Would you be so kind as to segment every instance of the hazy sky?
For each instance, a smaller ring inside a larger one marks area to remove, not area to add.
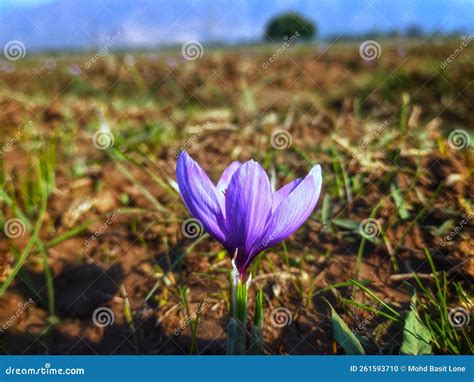
[[[124,46],[151,46],[190,40],[239,42],[256,41],[262,38],[266,23],[276,14],[290,10],[299,12],[315,22],[321,37],[357,35],[372,31],[389,32],[396,30],[403,32],[409,27],[416,25],[426,33],[437,31],[444,33],[456,31],[465,34],[474,34],[474,0],[0,0],[0,43],[18,39],[31,48],[85,47],[100,44],[104,37],[121,32],[120,44]]]

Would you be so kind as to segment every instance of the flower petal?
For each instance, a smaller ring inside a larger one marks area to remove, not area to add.
[[[220,228],[223,226],[223,217],[217,194],[217,189],[199,165],[185,152],[182,152],[178,158],[176,171],[179,190],[182,197],[187,208],[193,217],[200,220],[206,230],[219,241],[223,243],[225,239],[224,231]]]
[[[307,176],[299,184],[280,204],[272,215],[268,223],[261,243],[257,250],[253,251],[257,253],[266,248],[274,245],[283,240],[295,232],[305,221],[313,211],[318,201],[322,185],[321,166],[315,165]]]
[[[218,182],[216,187],[218,192],[218,199],[224,216],[225,218],[225,193],[228,186],[234,173],[242,166],[242,162],[235,161],[230,164],[223,172]]]
[[[273,213],[276,209],[285,198],[299,185],[302,180],[301,178],[298,178],[293,181],[289,183],[282,187],[273,194],[273,198],[272,211]]]
[[[239,169],[242,165],[242,163],[237,161],[234,161],[224,170],[217,184],[217,190],[223,193],[227,188],[235,171]]]
[[[238,252],[236,262],[240,272],[242,273],[242,267],[246,262],[247,258],[251,255],[250,250],[256,243],[261,241],[261,237],[263,233],[271,211],[272,201],[272,193],[269,179],[262,167],[256,161],[251,160],[242,165],[234,174],[227,188],[225,200],[226,217],[225,222],[226,226],[227,238],[225,245],[229,253],[233,254],[237,248]]]

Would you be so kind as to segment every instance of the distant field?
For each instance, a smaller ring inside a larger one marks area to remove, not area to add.
[[[474,347],[472,340],[472,283],[474,279],[473,199],[474,45],[460,42],[379,41],[374,53],[360,51],[360,43],[281,46],[275,45],[204,49],[185,58],[179,49],[157,52],[27,55],[20,60],[0,60],[1,189],[0,296],[1,352],[11,354],[190,354],[195,339],[199,354],[224,354],[229,305],[228,286],[230,259],[221,246],[203,232],[192,238],[183,231],[183,225],[190,217],[175,187],[176,155],[184,148],[215,180],[231,161],[259,160],[277,187],[305,174],[317,162],[323,167],[323,192],[314,214],[289,240],[260,254],[250,269],[254,282],[250,302],[258,288],[264,288],[264,341],[267,354],[344,354],[344,350],[335,341],[324,296],[360,340],[367,354],[399,354],[406,316],[415,313],[428,331],[434,354],[472,354]],[[274,322],[274,311],[282,307],[288,319],[284,326]],[[97,325],[99,309],[113,316],[113,323]],[[194,333],[189,321],[199,317]]]

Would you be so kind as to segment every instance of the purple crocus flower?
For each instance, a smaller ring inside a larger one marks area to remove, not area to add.
[[[316,164],[304,179],[296,179],[275,192],[272,191],[268,176],[260,164],[252,160],[244,163],[232,162],[224,171],[216,186],[201,168],[186,152],[181,152],[177,162],[177,180],[180,192],[186,206],[192,216],[201,221],[205,230],[223,245],[232,257],[236,254],[235,263],[242,279],[245,280],[246,269],[258,253],[282,241],[295,232],[311,214],[318,201],[322,184],[321,168]]]

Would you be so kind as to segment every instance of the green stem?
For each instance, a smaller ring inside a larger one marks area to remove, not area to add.
[[[229,324],[227,328],[227,338],[226,353],[230,355],[241,355],[245,354],[246,350],[247,303],[247,288],[249,283],[243,283],[241,278],[235,266],[234,260],[232,261],[233,267],[231,274],[230,286],[231,302],[231,316]]]
[[[55,301],[54,290],[53,277],[51,269],[49,265],[48,258],[48,254],[42,241],[38,238],[36,238],[35,243],[42,260],[44,268],[44,272],[48,299],[48,308],[51,318],[55,321]]]
[[[264,352],[263,335],[263,292],[261,288],[257,294],[255,305],[254,321],[250,333],[251,343],[249,349],[249,354],[257,355],[261,355],[265,354]]]
[[[39,234],[46,211],[46,204],[44,200],[37,220],[32,234],[26,246],[23,250],[19,258],[14,267],[8,276],[3,284],[0,289],[0,297],[4,294],[14,279],[22,267],[28,256],[35,242],[38,240]]]

